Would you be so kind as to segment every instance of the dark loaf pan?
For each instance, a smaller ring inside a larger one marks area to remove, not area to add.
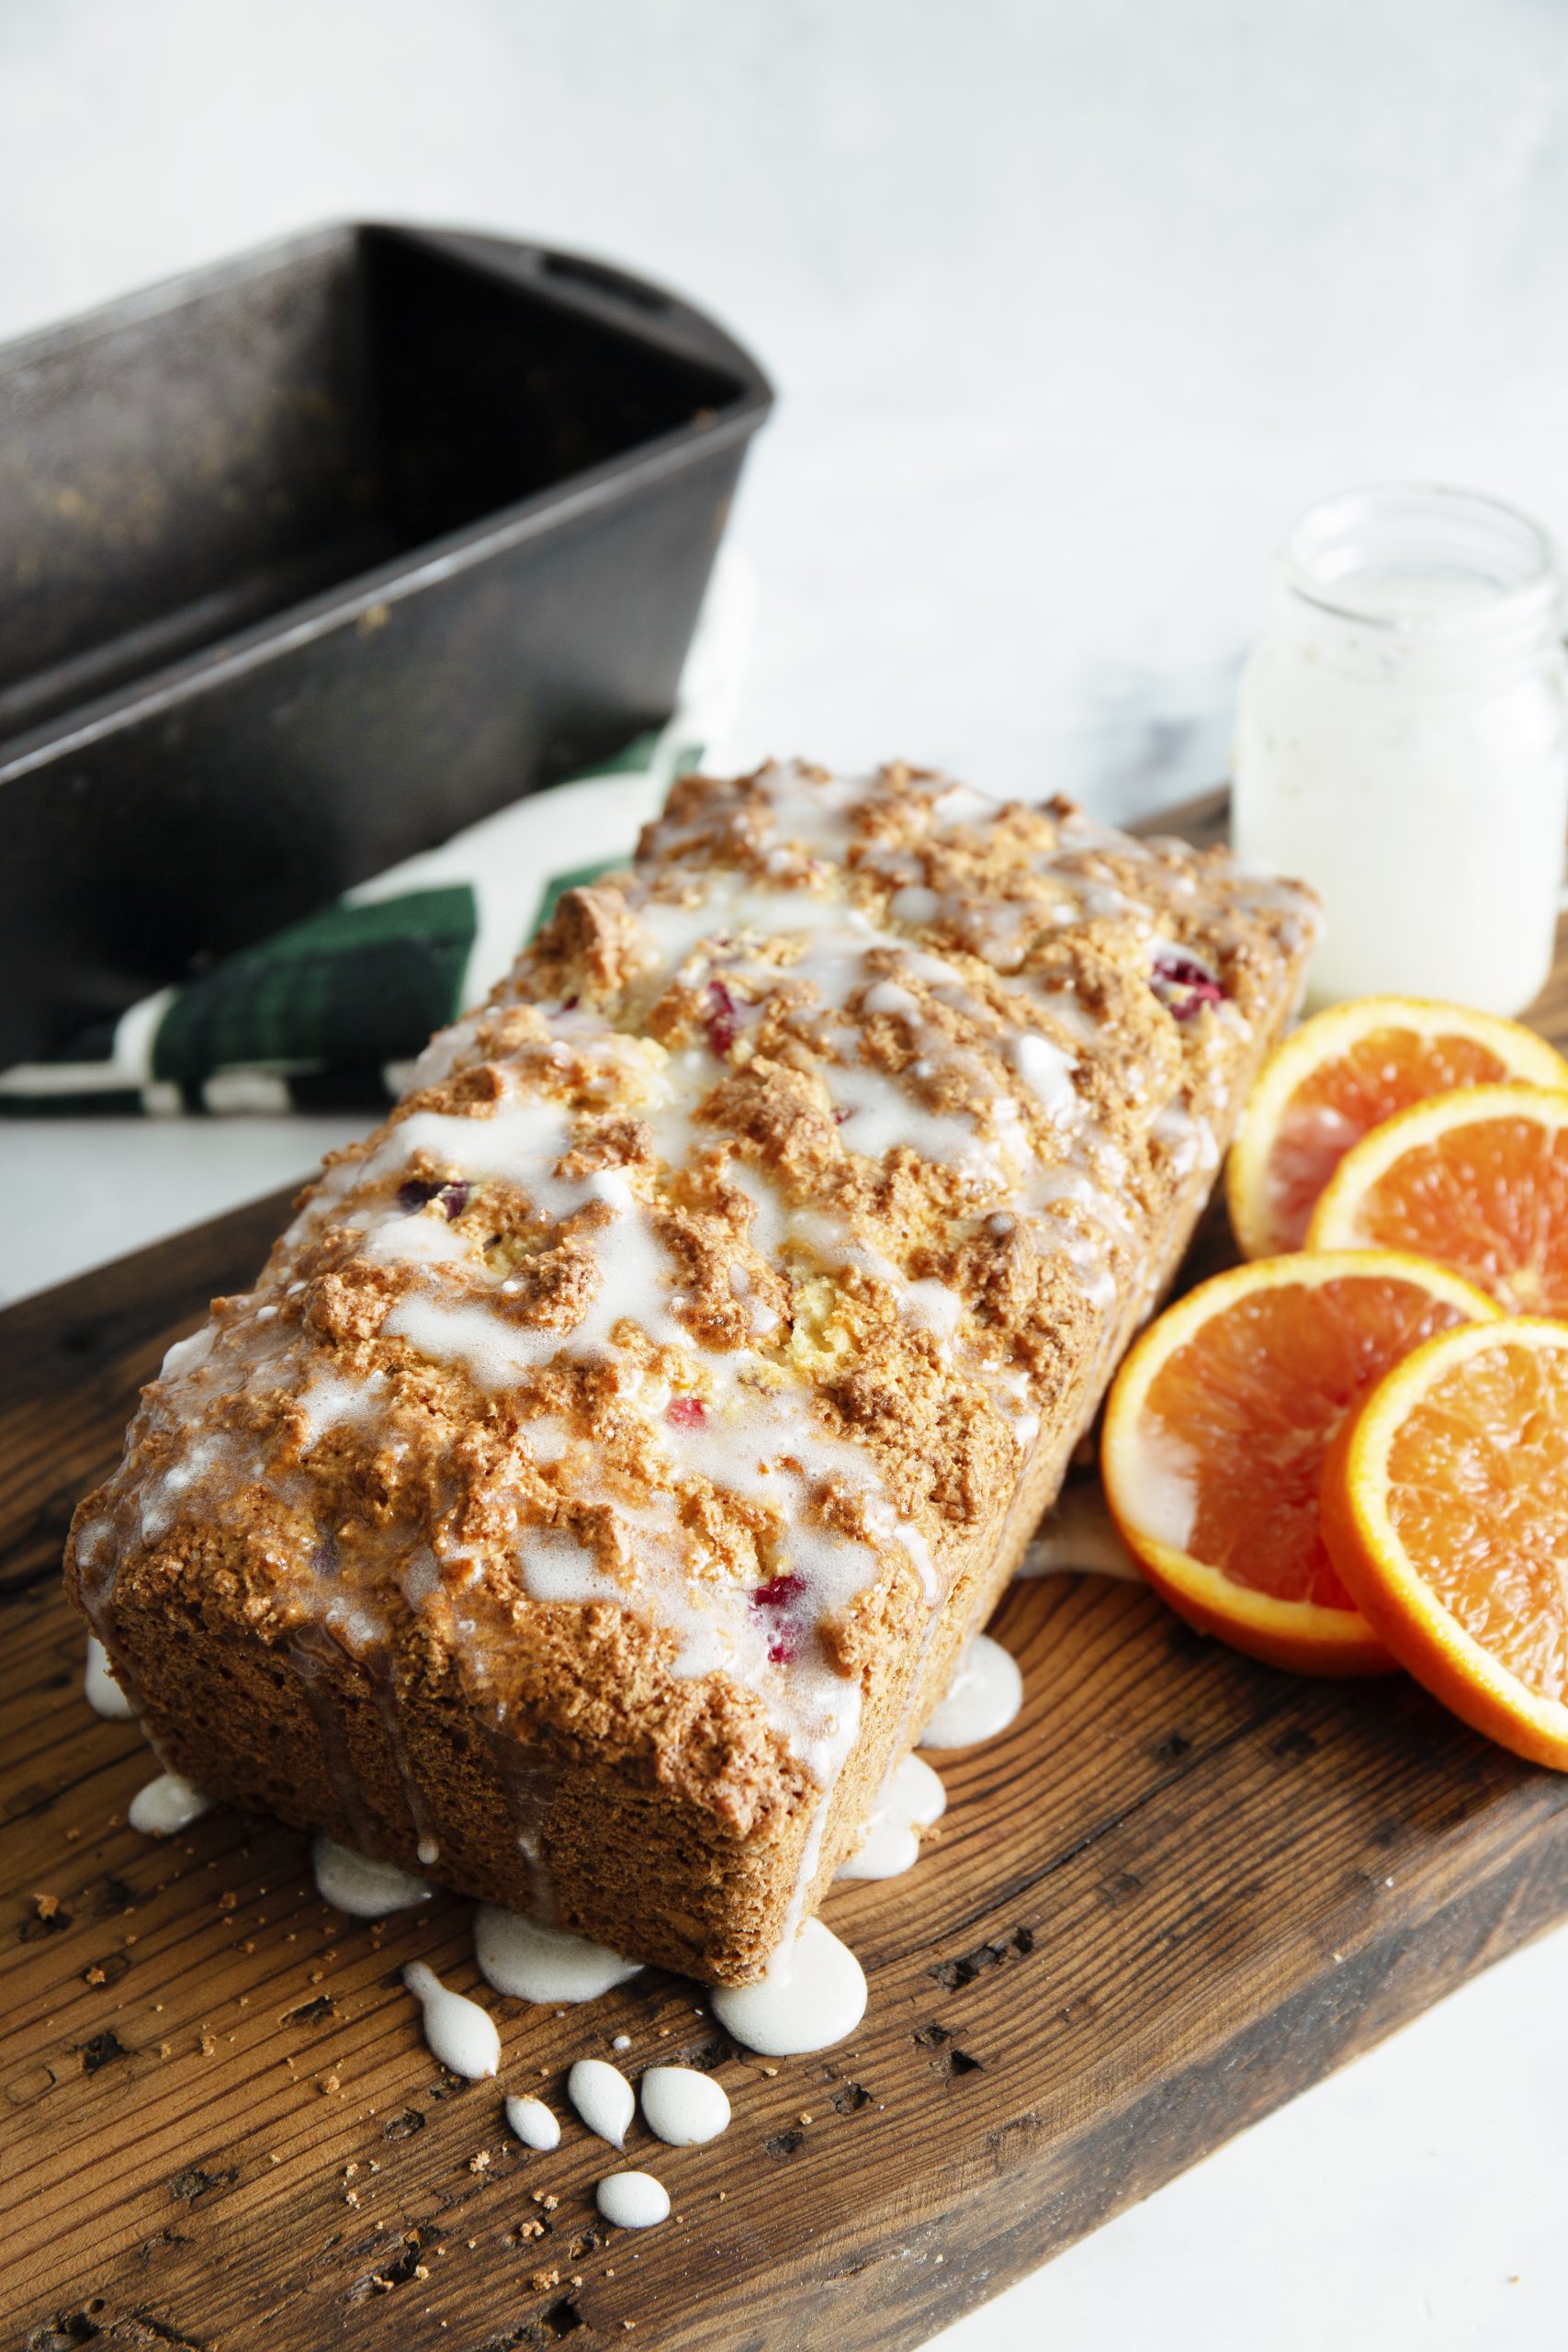
[[[513,799],[604,755],[667,715],[748,442],[772,405],[769,383],[747,354],[703,313],[637,277],[572,254],[496,237],[352,222],[329,227],[185,277],[0,349],[0,1066],[55,1051],[93,1023]]]

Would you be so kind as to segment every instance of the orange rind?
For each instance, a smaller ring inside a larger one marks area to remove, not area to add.
[[[1345,1675],[1387,1672],[1393,1662],[1335,1571],[1317,1524],[1322,1464],[1339,1426],[1390,1367],[1438,1329],[1498,1316],[1487,1295],[1440,1266],[1404,1253],[1295,1254],[1239,1266],[1200,1285],[1167,1310],[1143,1335],[1122,1365],[1108,1400],[1101,1446],[1103,1485],[1119,1530],[1150,1581],[1188,1623],[1268,1663],[1310,1673]]]
[[[1544,1318],[1497,1318],[1442,1330],[1395,1365],[1343,1427],[1325,1463],[1320,1500],[1324,1536],[1338,1576],[1387,1651],[1457,1716],[1518,1756],[1568,1771],[1568,1326]]]
[[[1343,1159],[1312,1216],[1307,1244],[1311,1250],[1404,1249],[1437,1260],[1489,1292],[1506,1313],[1568,1315],[1568,1090],[1501,1085],[1463,1089],[1416,1104],[1368,1134]]]
[[[1568,1063],[1537,1034],[1508,1019],[1442,1002],[1386,995],[1357,999],[1328,1008],[1303,1023],[1269,1057],[1253,1089],[1226,1166],[1226,1195],[1233,1228],[1243,1255],[1257,1259],[1302,1247],[1314,1208],[1344,1156],[1371,1129],[1416,1102],[1465,1086],[1511,1082],[1568,1089]]]

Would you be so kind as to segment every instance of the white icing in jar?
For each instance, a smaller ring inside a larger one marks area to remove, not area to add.
[[[1241,858],[1306,879],[1324,898],[1328,928],[1312,970],[1314,1001],[1384,990],[1451,999],[1508,1013],[1532,999],[1551,969],[1568,814],[1568,670],[1560,639],[1561,585],[1551,542],[1526,516],[1475,492],[1414,485],[1369,489],[1327,501],[1298,522],[1280,559],[1270,625],[1250,661],[1242,689],[1235,742],[1233,833]]]

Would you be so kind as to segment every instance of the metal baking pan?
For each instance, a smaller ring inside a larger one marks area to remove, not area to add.
[[[770,384],[747,353],[705,315],[643,279],[574,254],[491,236],[347,222],[260,250],[0,349],[0,1066],[49,1054],[84,1028],[487,813],[605,754],[667,714],[747,445],[771,408]]]

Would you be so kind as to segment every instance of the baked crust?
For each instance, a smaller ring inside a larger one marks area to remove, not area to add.
[[[711,1982],[751,1979],[829,1881],[1052,1496],[1120,1353],[1179,1261],[1253,1070],[1297,1000],[1315,918],[1305,892],[1242,876],[1224,854],[1112,834],[1069,807],[1001,804],[901,764],[858,782],[773,763],[749,778],[682,780],[626,876],[571,892],[488,1003],[434,1038],[386,1125],[325,1165],[252,1292],[222,1300],[144,1392],[119,1470],[76,1513],[66,1573],[166,1762],[209,1790]]]

